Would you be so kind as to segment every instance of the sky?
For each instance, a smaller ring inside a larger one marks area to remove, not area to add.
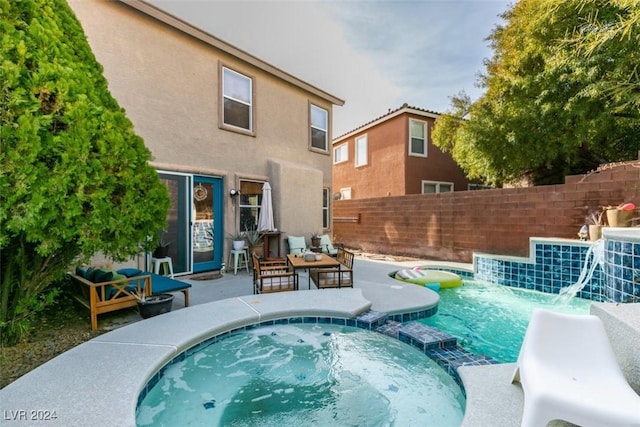
[[[483,93],[476,84],[479,73],[484,72],[483,60],[493,56],[487,38],[495,27],[503,22],[499,15],[508,10],[513,0],[285,0],[147,0],[153,4],[207,32],[345,101],[344,107],[333,107],[333,138],[342,135],[407,103],[412,106],[438,112],[446,112],[450,107],[450,98],[464,90],[474,101]]]

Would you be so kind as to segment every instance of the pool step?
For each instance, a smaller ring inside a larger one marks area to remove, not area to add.
[[[461,381],[457,372],[457,368],[461,366],[478,365],[484,365],[496,363],[496,361],[484,355],[477,355],[469,352],[458,346],[456,338],[436,328],[417,322],[402,323],[390,320],[383,325],[374,330],[400,340],[419,349],[433,360],[450,374],[461,385]]]

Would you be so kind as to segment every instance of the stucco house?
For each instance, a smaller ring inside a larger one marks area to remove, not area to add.
[[[431,132],[439,113],[403,104],[400,108],[390,111],[386,114],[333,140],[333,197],[337,199],[357,199],[427,193],[436,193],[474,189],[477,186],[469,181],[462,170],[449,154],[444,153],[431,142]]]
[[[68,0],[81,24],[97,60],[101,63],[112,94],[126,111],[154,158],[153,164],[170,191],[172,201],[165,238],[172,242],[169,253],[175,274],[218,270],[227,257],[230,246],[230,235],[256,224],[264,183],[269,182],[272,189],[275,228],[284,233],[276,239],[284,239],[287,234],[307,235],[330,226],[330,198],[332,183],[331,141],[332,107],[344,105],[344,101],[199,29],[155,6],[140,0]]]

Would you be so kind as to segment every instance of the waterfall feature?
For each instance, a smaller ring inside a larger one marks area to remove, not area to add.
[[[561,290],[555,300],[556,303],[565,304],[586,286],[586,285],[591,279],[595,270],[600,265],[602,269],[604,262],[604,239],[597,239],[590,247],[586,253],[584,265],[580,275],[576,283]]]

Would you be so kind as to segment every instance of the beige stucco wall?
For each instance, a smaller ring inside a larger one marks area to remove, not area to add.
[[[277,227],[292,234],[310,234],[322,228],[322,187],[331,187],[331,155],[309,151],[309,102],[331,111],[332,102],[209,45],[118,1],[90,0],[69,0],[69,4],[82,24],[97,60],[103,65],[110,91],[124,109],[154,157],[154,164],[158,169],[224,177],[226,191],[239,187],[239,179],[269,180],[273,188],[274,210]],[[218,128],[220,99],[219,86],[219,69],[221,64],[253,78],[255,137]],[[230,199],[225,197],[225,224],[236,224],[236,211]],[[234,231],[227,226],[226,233]]]

